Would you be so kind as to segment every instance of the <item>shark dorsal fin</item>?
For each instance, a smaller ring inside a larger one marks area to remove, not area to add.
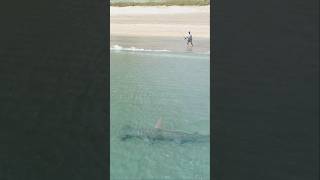
[[[156,123],[155,126],[155,128],[160,129],[162,128],[162,124],[160,123],[162,123],[162,119],[160,118],[159,118]]]

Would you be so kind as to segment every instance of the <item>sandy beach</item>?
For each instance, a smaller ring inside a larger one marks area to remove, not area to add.
[[[110,12],[110,20],[111,35],[122,36],[120,35],[131,36],[151,36],[174,37],[180,37],[184,35],[188,30],[192,30],[193,35],[199,37],[204,37],[209,38],[210,30],[210,6],[195,6],[181,7],[177,6],[171,7],[163,7],[159,6],[157,7],[111,7]]]
[[[195,43],[201,51],[209,51],[210,25],[210,6],[135,6],[131,6],[129,7],[110,7],[110,23],[111,45],[124,45],[144,48],[147,44],[156,48],[172,48],[176,49],[183,43],[185,43],[184,37],[188,31],[191,31]],[[174,46],[172,42],[178,43]]]

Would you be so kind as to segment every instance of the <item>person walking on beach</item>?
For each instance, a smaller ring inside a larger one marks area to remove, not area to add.
[[[190,42],[193,48],[192,36],[190,31],[189,31],[187,36],[184,38],[187,39],[187,46],[188,46]]]

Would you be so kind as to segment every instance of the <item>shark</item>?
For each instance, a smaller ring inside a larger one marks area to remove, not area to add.
[[[210,142],[210,135],[205,135],[197,133],[199,132],[190,133],[182,131],[172,130],[165,129],[161,127],[161,119],[159,119],[156,124],[155,127],[151,128],[136,128],[129,125],[127,125],[122,128],[122,132],[120,136],[121,141],[126,141],[132,139],[141,139],[152,143],[160,141],[173,142],[180,144],[189,143],[206,143]]]

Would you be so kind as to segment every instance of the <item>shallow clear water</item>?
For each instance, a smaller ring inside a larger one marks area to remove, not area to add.
[[[127,124],[136,127],[154,127],[157,119],[162,118],[162,126],[167,129],[180,130],[188,132],[198,132],[202,134],[209,134],[209,71],[209,55],[197,54],[188,52],[182,53],[158,52],[141,52],[111,51],[111,60],[110,64],[111,76],[111,145],[110,143],[111,152],[110,156],[111,160],[110,174],[112,180],[137,179],[171,179],[175,180],[184,179],[209,179],[210,175],[210,147],[209,143],[193,143],[179,144],[168,142],[158,142],[151,144],[142,140],[135,140],[121,141],[119,138],[120,129]]]

